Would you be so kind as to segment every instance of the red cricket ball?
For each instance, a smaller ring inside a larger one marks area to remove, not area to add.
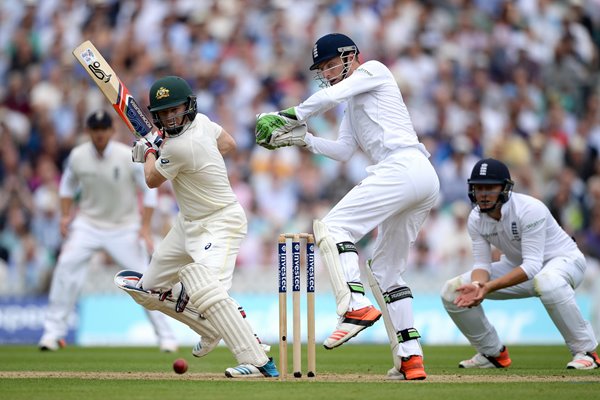
[[[182,374],[186,372],[188,368],[188,364],[186,360],[179,358],[181,359],[176,359],[173,364],[173,370],[178,374]]]

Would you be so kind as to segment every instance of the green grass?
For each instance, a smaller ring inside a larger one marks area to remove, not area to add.
[[[510,351],[513,364],[508,370],[466,370],[457,368],[458,361],[472,356],[473,350],[466,346],[426,346],[425,351],[428,380],[419,382],[392,382],[381,379],[391,364],[388,345],[356,345],[348,344],[333,351],[317,350],[317,379],[290,379],[286,381],[261,379],[249,381],[227,380],[221,378],[224,369],[236,363],[226,348],[220,347],[204,359],[195,359],[186,347],[177,354],[162,354],[155,348],[84,348],[72,346],[55,353],[40,352],[34,346],[0,346],[0,397],[7,400],[32,399],[56,400],[147,399],[310,399],[361,399],[370,400],[399,398],[449,400],[479,399],[486,400],[545,399],[549,397],[571,399],[595,398],[600,389],[600,370],[584,371],[565,370],[570,355],[564,346],[511,346]],[[185,375],[176,375],[171,368],[173,360],[180,357],[188,360],[190,367]],[[277,360],[277,348],[271,353]]]

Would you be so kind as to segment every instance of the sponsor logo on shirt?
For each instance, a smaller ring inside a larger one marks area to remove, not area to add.
[[[359,67],[358,69],[357,67],[357,71],[363,72],[368,75],[371,76],[372,76],[374,75],[363,67]]]
[[[484,233],[480,234],[487,240],[490,240],[491,238],[499,236],[497,232],[492,232],[490,233]]]
[[[545,218],[543,218],[541,219],[536,221],[532,223],[525,225],[524,230],[525,231],[532,229],[545,222]]]

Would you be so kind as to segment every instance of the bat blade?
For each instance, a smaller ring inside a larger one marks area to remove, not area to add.
[[[109,101],[117,113],[134,135],[138,137],[143,137],[153,130],[153,126],[127,88],[119,78],[109,64],[92,43],[91,41],[87,40],[75,48],[72,53],[83,67],[94,82]]]

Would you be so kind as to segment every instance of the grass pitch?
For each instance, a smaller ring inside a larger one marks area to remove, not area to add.
[[[32,399],[56,400],[153,399],[284,399],[329,399],[391,399],[400,396],[409,399],[462,400],[469,399],[502,400],[563,398],[574,399],[596,398],[600,388],[600,370],[582,371],[565,370],[565,365],[572,358],[564,346],[509,346],[513,365],[507,370],[466,370],[457,368],[458,361],[473,356],[473,349],[466,346],[428,346],[424,348],[428,380],[415,382],[385,381],[385,373],[391,366],[389,347],[385,345],[346,345],[328,352],[322,348],[317,349],[317,378],[304,378],[238,380],[226,379],[223,374],[224,369],[237,363],[225,347],[219,347],[205,358],[197,359],[191,356],[190,349],[184,348],[175,354],[160,353],[156,348],[85,348],[72,346],[57,352],[40,352],[35,346],[0,346],[0,397],[7,400]],[[171,363],[177,358],[185,358],[189,364],[188,373],[181,375],[174,374]],[[273,347],[272,356],[278,359],[277,348]]]

